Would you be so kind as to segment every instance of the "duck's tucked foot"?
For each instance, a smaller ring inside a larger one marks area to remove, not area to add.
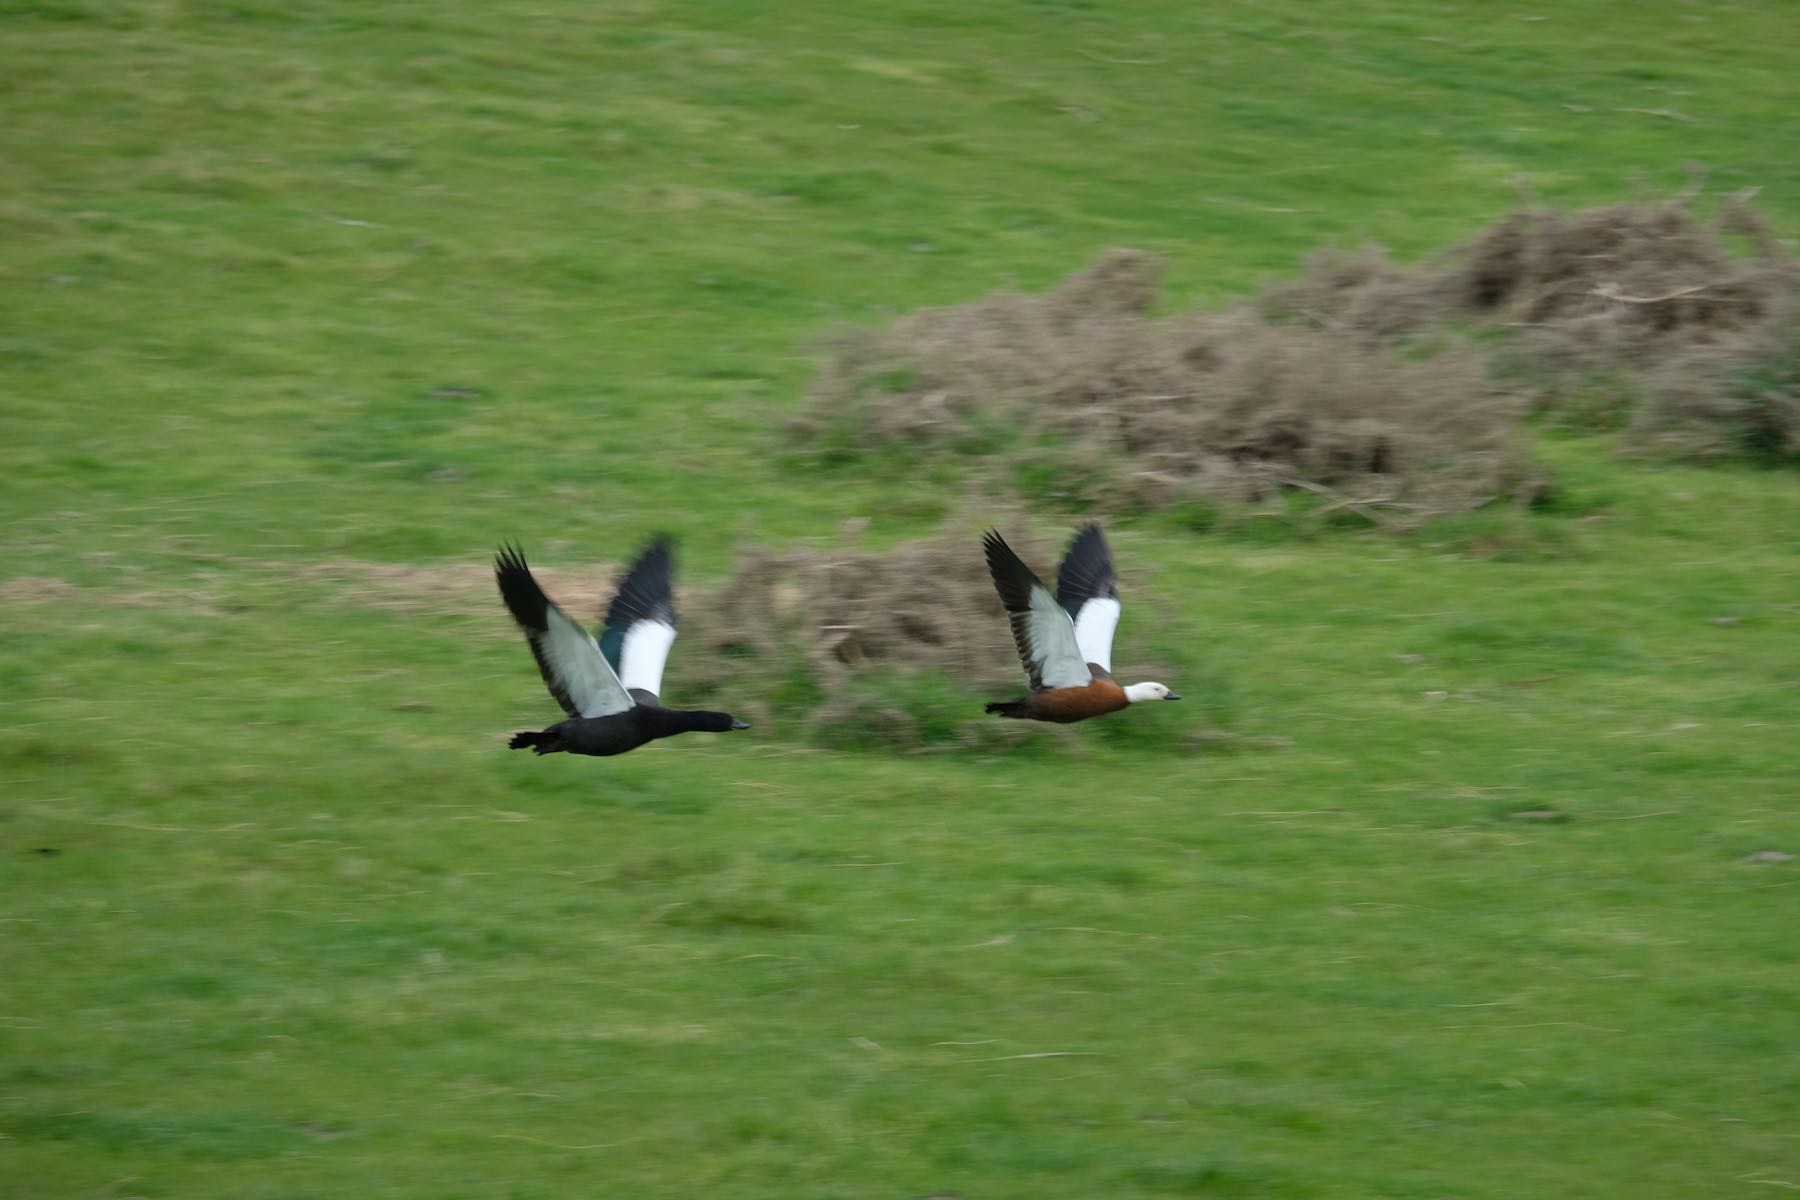
[[[521,731],[513,736],[509,743],[510,748],[515,749],[532,748],[539,755],[556,752],[562,749],[558,738],[553,731]]]
[[[1018,719],[1028,719],[1031,715],[1026,706],[1024,701],[1019,700],[1004,702],[990,702],[985,707],[985,712]]]

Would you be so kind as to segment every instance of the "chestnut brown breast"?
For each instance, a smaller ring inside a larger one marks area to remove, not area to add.
[[[1096,678],[1084,687],[1067,687],[1046,689],[1030,694],[1024,702],[1035,719],[1058,723],[1070,723],[1123,709],[1129,705],[1124,689],[1109,678]]]

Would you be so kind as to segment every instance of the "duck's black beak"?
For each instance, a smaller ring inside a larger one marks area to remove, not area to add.
[[[731,730],[743,730],[751,727],[749,723],[734,717],[731,726]]]
[[[1183,699],[1180,695],[1170,692],[1163,698],[1168,701],[1175,701]]]

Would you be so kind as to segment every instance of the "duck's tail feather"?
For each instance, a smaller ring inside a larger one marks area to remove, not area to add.
[[[516,749],[532,748],[536,754],[541,755],[556,752],[561,749],[559,737],[552,731],[522,731],[515,734],[509,742],[509,748]]]
[[[1025,719],[1030,715],[1023,700],[1016,700],[1003,702],[993,702],[986,704],[984,712],[991,714],[996,714],[1006,717]]]

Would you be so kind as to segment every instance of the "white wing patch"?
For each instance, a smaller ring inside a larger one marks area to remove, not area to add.
[[[1084,602],[1078,611],[1074,623],[1075,640],[1085,662],[1096,664],[1110,673],[1113,636],[1122,611],[1120,600],[1108,597],[1091,597]]]
[[[1039,677],[1044,687],[1085,687],[1092,678],[1077,642],[1076,629],[1066,612],[1047,588],[1040,583],[1031,588],[1028,624],[1033,655],[1039,669]]]
[[[590,635],[553,603],[546,610],[547,632],[536,637],[537,646],[545,662],[554,673],[582,717],[597,717],[628,711],[635,704]]]
[[[626,689],[641,689],[660,696],[664,666],[677,632],[673,626],[661,621],[639,620],[632,623],[626,631],[619,652],[621,681]]]

